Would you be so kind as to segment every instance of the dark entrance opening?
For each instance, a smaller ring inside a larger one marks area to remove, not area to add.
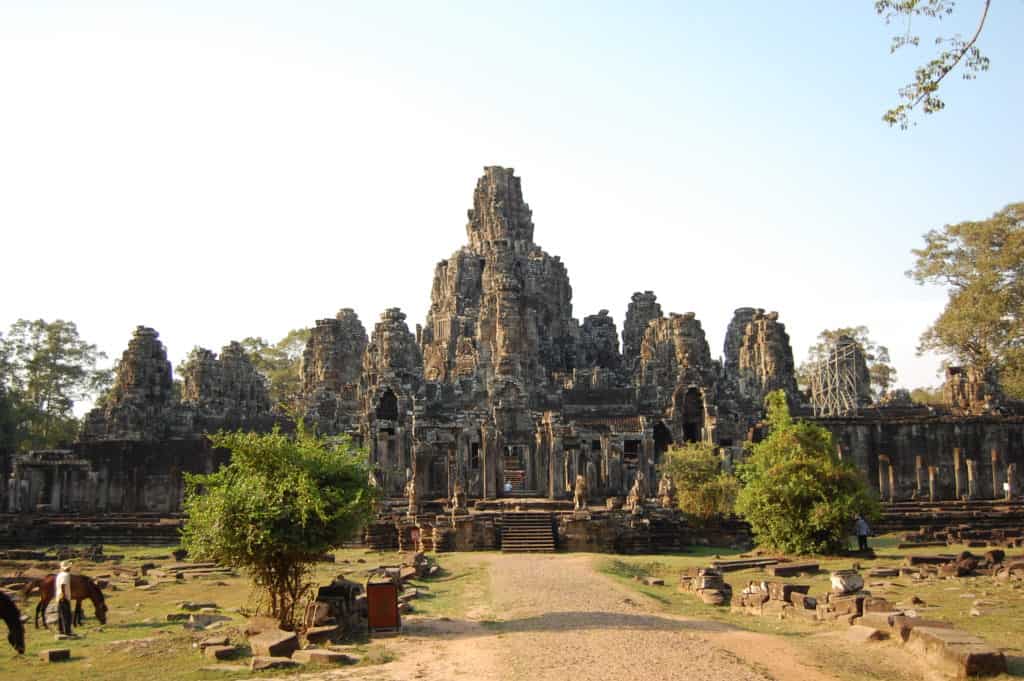
[[[683,397],[682,414],[683,438],[684,442],[698,442],[702,440],[703,420],[703,403],[700,394],[696,388],[690,388]]]
[[[671,431],[660,421],[654,426],[653,433],[655,456],[655,463],[658,464],[662,463],[664,453],[672,443],[672,436]]]
[[[395,395],[390,389],[386,389],[379,401],[376,411],[376,419],[398,421],[398,410],[397,399]]]

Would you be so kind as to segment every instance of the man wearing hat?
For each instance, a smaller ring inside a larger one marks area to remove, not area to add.
[[[60,563],[60,570],[57,574],[55,582],[57,600],[58,618],[58,624],[60,633],[66,635],[72,635],[72,613],[70,604],[71,600],[71,573],[72,561],[66,560]]]

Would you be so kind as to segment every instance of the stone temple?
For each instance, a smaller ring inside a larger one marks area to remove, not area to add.
[[[445,510],[459,493],[475,511],[533,499],[557,510],[569,507],[582,477],[588,503],[613,512],[636,489],[654,498],[662,455],[672,443],[705,442],[717,445],[726,461],[742,455],[741,443],[759,437],[766,393],[784,390],[795,413],[820,421],[835,433],[841,454],[861,467],[886,499],[998,497],[1024,461],[1024,418],[1000,399],[988,377],[952,370],[945,407],[928,407],[897,399],[875,405],[857,397],[855,409],[842,414],[818,412],[797,386],[791,341],[778,314],[754,307],[737,308],[727,329],[720,359],[715,358],[695,313],[665,313],[653,291],[636,292],[627,300],[621,333],[606,309],[576,319],[567,265],[537,244],[532,214],[512,169],[488,166],[474,190],[466,228],[467,242],[435,267],[425,324],[411,326],[401,309],[386,309],[369,331],[351,308],[316,322],[302,358],[299,412],[323,434],[348,434],[368,448],[375,482],[395,502],[412,494],[420,510]],[[220,351],[195,350],[185,363],[180,396],[172,389],[172,369],[156,330],[139,326],[118,365],[115,385],[86,419],[80,439],[70,450],[7,456],[2,462],[8,483],[3,493],[7,510],[47,509],[52,512],[175,512],[180,509],[183,472],[212,470],[225,456],[209,448],[202,434],[224,428],[265,430],[289,420],[271,406],[264,380],[236,342]]]

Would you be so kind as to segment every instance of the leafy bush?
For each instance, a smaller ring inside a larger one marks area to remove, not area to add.
[[[750,524],[760,544],[793,553],[830,553],[846,548],[848,536],[857,513],[871,519],[878,516],[878,502],[863,475],[857,468],[838,459],[830,432],[825,428],[805,422],[794,422],[790,417],[784,393],[778,391],[768,396],[767,405],[771,431],[767,438],[754,446],[752,455],[738,470],[744,484],[737,500],[737,510]]]
[[[739,487],[739,483],[734,476],[721,470],[721,460],[711,445],[704,443],[689,443],[668,450],[661,468],[662,474],[670,474],[676,486],[679,508],[692,519],[705,524],[714,517],[732,513]]]
[[[269,598],[270,614],[289,628],[296,614],[295,606],[309,590],[309,567],[324,553],[341,545],[358,531],[373,512],[374,493],[368,482],[366,455],[347,439],[336,445],[301,430],[293,437],[276,430],[271,433],[220,433],[209,437],[214,446],[231,450],[231,462],[212,474],[187,476],[186,522],[181,543],[193,557],[248,568],[256,587],[265,591]]]

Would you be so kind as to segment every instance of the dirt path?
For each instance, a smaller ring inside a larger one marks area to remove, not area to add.
[[[766,681],[835,681],[836,677],[803,660],[804,655],[782,637],[739,630],[717,622],[664,615],[656,602],[634,592],[594,570],[591,556],[494,554],[480,557],[488,562],[492,602],[473,605],[464,619],[407,618],[403,635],[386,643],[398,655],[394,662],[373,667],[301,676],[305,679],[364,679],[368,681],[427,681],[461,679],[488,681],[562,681],[580,676],[613,679],[643,678],[647,681]]]

